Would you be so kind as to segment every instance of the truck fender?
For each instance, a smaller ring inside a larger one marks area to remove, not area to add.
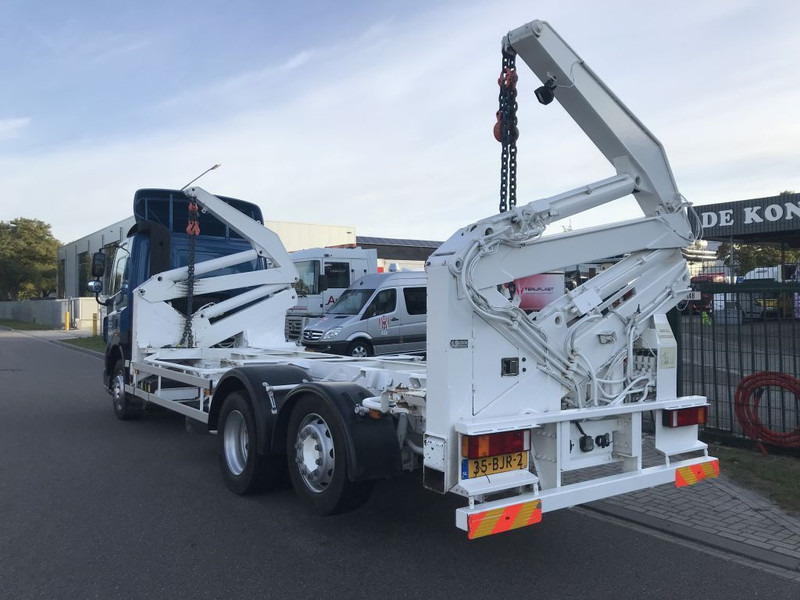
[[[103,384],[106,390],[110,390],[112,372],[117,361],[123,359],[123,363],[127,360],[126,355],[125,348],[118,344],[110,344],[106,346],[104,358]],[[126,381],[129,379],[126,375]]]
[[[281,407],[286,400],[288,390],[271,390],[266,386],[277,386],[299,384],[311,378],[306,370],[294,365],[256,365],[230,369],[220,380],[214,392],[209,412],[208,427],[209,431],[217,431],[219,416],[225,399],[232,391],[244,391],[250,400],[255,418],[257,434],[257,452],[262,455],[269,453],[276,446],[272,442],[273,433]],[[282,454],[285,450],[281,445],[276,452]]]
[[[349,479],[354,482],[381,478],[402,473],[401,451],[393,418],[389,415],[382,415],[378,419],[356,413],[356,409],[364,398],[374,396],[367,389],[354,383],[344,382],[319,382],[300,384],[287,395],[279,415],[279,422],[276,427],[273,443],[281,444],[280,448],[285,448],[289,418],[294,406],[299,398],[308,395],[314,395],[325,401],[341,419],[342,428],[346,433],[346,442]]]

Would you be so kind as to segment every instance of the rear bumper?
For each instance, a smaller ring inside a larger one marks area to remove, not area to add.
[[[590,502],[671,482],[679,487],[694,484],[704,479],[717,477],[719,470],[718,458],[705,456],[678,462],[646,468],[633,472],[580,482],[538,492],[529,493],[457,509],[456,514],[456,524],[458,528],[467,531],[470,539],[510,530],[539,522],[539,514]],[[539,507],[533,506],[533,502],[540,502]],[[526,518],[519,518],[520,513]]]

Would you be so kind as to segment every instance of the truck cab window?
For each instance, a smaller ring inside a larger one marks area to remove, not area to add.
[[[128,253],[120,248],[117,248],[114,255],[113,269],[110,274],[110,279],[108,289],[109,295],[113,295],[120,291],[121,288],[124,281],[125,271],[128,259]]]
[[[327,288],[347,288],[350,284],[350,268],[349,263],[343,262],[327,262],[324,269],[327,280]]]
[[[313,295],[318,293],[319,270],[319,261],[313,260],[311,261],[302,261],[295,263],[299,276],[298,281],[293,285],[299,296]]]

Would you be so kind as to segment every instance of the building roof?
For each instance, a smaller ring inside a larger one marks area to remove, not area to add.
[[[391,238],[361,236],[357,236],[356,241],[357,245],[363,248],[376,248],[379,258],[399,260],[417,260],[424,261],[444,242],[437,241]]]

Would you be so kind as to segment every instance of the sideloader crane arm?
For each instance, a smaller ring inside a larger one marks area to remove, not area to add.
[[[282,332],[286,311],[296,302],[296,294],[291,285],[298,280],[298,271],[277,235],[215,196],[198,187],[186,189],[187,196],[198,202],[202,209],[211,213],[235,231],[251,245],[251,250],[198,263],[194,267],[194,293],[205,294],[226,290],[237,290],[228,299],[213,305],[200,307],[189,317],[199,346],[210,347],[236,335],[244,334],[250,345],[274,344],[279,341],[273,333]],[[171,307],[168,301],[186,296],[189,267],[180,267],[156,274],[137,288],[134,299],[133,358],[137,361],[155,348],[180,345],[186,317]],[[245,266],[253,261],[268,261],[269,268],[250,269]],[[237,270],[241,266],[245,267],[240,272],[224,275],[214,275],[221,269]]]
[[[683,203],[662,145],[655,137],[554,30],[545,21],[535,20],[508,33],[504,41],[504,50],[514,53],[524,61],[614,167],[619,175],[627,175],[633,184],[636,199],[646,216],[679,211]]]
[[[532,415],[531,422],[544,423],[542,415],[565,424],[558,426],[559,436],[569,431],[568,423],[624,404],[676,400],[675,342],[664,315],[687,296],[689,289],[688,273],[681,249],[694,241],[688,203],[679,193],[662,145],[569,46],[545,21],[534,21],[508,33],[503,39],[504,56],[520,57],[544,84],[535,93],[542,105],[557,100],[609,161],[615,172],[608,177],[550,197],[534,200],[481,220],[455,233],[431,256],[428,265],[428,443],[455,461],[458,439],[451,423],[462,422],[456,429],[462,433],[504,426],[513,415]],[[625,258],[536,313],[527,314],[497,289],[503,284],[577,264],[594,262],[623,254]],[[644,214],[637,219],[545,236],[548,224],[629,195],[633,196]],[[537,465],[542,487],[559,486],[560,476],[548,461]],[[444,490],[457,482],[457,475],[444,470]],[[544,439],[555,439],[555,430],[544,429]],[[681,402],[704,403],[705,398],[691,397]],[[552,415],[566,409],[577,412],[561,417]]]

